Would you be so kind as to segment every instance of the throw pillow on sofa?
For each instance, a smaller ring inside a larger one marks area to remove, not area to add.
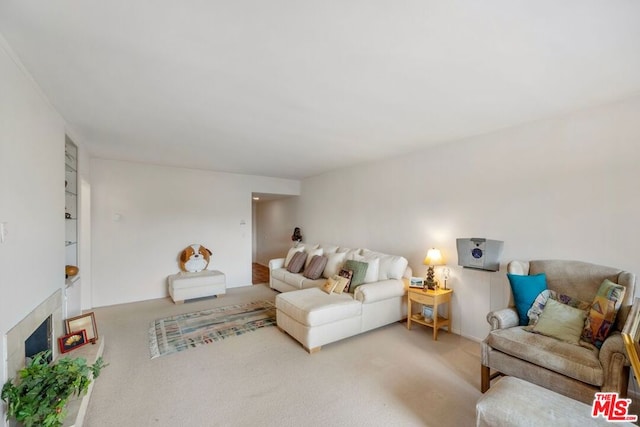
[[[339,294],[343,293],[344,290],[348,285],[349,280],[345,277],[340,276],[337,274],[327,279],[328,280],[322,288],[326,293],[330,294],[333,292]]]
[[[314,256],[319,255],[319,256],[323,255],[323,250],[324,249],[310,246],[305,248],[305,253],[306,251],[307,256],[304,268],[306,268],[309,264]]]
[[[349,287],[352,279],[353,273],[353,271],[344,269],[342,269],[337,275],[346,279],[344,283],[344,287],[341,288],[337,287],[332,291],[338,294],[341,294],[346,291],[348,292]]]
[[[299,247],[294,247],[290,248],[286,256],[284,263],[284,268],[288,267],[291,260],[295,254],[296,253],[301,252],[304,250],[304,246],[297,246]]]
[[[303,251],[294,254],[287,268],[288,271],[292,273],[300,273],[303,269],[305,265],[305,262],[307,258],[307,253]]]
[[[345,264],[345,269],[351,270],[353,273],[349,287],[349,293],[353,293],[357,287],[364,283],[364,280],[368,266],[369,265],[365,262],[353,260],[347,260]]]
[[[598,348],[600,348],[610,332],[615,322],[616,317],[623,300],[625,294],[626,288],[622,286],[605,279],[601,285],[596,295],[589,311],[582,336],[584,340],[590,342]]]
[[[355,260],[367,263],[367,267],[365,276],[363,279],[363,283],[370,283],[375,282],[379,280],[379,272],[380,258],[366,258],[363,256],[356,256]]]
[[[337,252],[335,253],[329,253],[324,255],[327,256],[327,263],[324,270],[323,275],[324,277],[328,278],[333,276],[339,272],[343,264],[346,259],[346,252],[339,253],[341,252]]]
[[[304,270],[303,276],[312,280],[316,280],[320,278],[324,270],[327,263],[327,257],[320,255],[314,255],[313,257]]]

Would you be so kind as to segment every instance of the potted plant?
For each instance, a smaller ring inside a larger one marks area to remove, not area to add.
[[[86,391],[92,380],[98,377],[102,368],[106,366],[100,356],[93,365],[88,365],[84,358],[73,358],[66,357],[51,363],[46,362],[52,353],[48,350],[35,355],[25,368],[19,370],[19,379],[7,381],[2,388],[1,399],[7,403],[7,419],[13,418],[27,427],[35,426],[54,427],[61,427],[66,416],[66,404],[71,396],[78,396]]]

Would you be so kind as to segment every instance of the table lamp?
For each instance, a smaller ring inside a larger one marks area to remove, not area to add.
[[[425,280],[425,286],[429,289],[437,289],[437,283],[434,278],[434,266],[442,264],[442,256],[440,251],[436,248],[432,248],[428,250],[428,251],[423,263],[428,266],[426,279]]]

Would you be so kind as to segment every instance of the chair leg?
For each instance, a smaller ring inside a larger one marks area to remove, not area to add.
[[[481,392],[484,393],[490,388],[490,368],[487,366],[481,365]]]

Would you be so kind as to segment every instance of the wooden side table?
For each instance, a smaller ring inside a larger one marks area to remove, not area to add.
[[[451,310],[450,303],[453,289],[441,289],[431,290],[410,288],[408,291],[407,305],[408,303],[407,327],[410,331],[412,322],[424,325],[433,328],[433,339],[437,341],[437,336],[439,328],[447,327],[448,332],[451,332]],[[412,302],[418,303],[424,305],[429,305],[433,306],[433,319],[431,320],[424,318],[421,313],[417,314],[412,314]],[[442,304],[447,304],[447,318],[438,315],[438,306]]]

